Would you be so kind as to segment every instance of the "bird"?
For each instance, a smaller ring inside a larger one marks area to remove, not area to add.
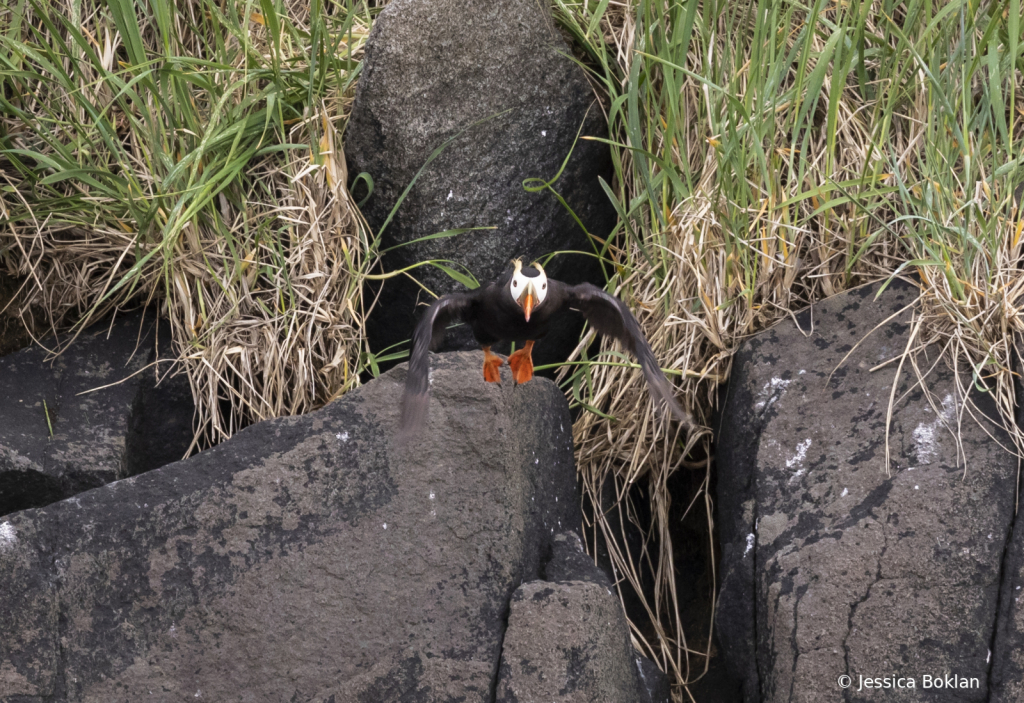
[[[526,383],[533,378],[532,350],[536,341],[545,335],[556,313],[567,307],[578,310],[598,333],[616,338],[638,360],[652,394],[657,399],[665,402],[672,413],[689,431],[693,426],[692,419],[675,399],[672,386],[662,371],[635,317],[624,302],[591,283],[572,285],[548,278],[541,264],[537,262],[525,267],[521,259],[513,259],[503,275],[494,281],[467,292],[457,292],[441,296],[431,304],[416,326],[401,407],[400,435],[407,438],[416,434],[425,422],[429,400],[429,350],[441,341],[447,327],[457,320],[468,324],[484,352],[483,377],[486,382],[500,382],[501,358],[491,352],[492,345],[502,341],[526,340],[524,346],[510,355],[507,359],[516,385]]]

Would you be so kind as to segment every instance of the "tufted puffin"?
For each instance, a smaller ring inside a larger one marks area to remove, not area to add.
[[[653,396],[665,402],[677,418],[688,428],[693,428],[692,420],[674,398],[672,386],[664,375],[635,317],[621,300],[590,283],[571,285],[548,278],[539,262],[525,268],[521,260],[513,260],[509,269],[497,280],[469,292],[444,295],[433,303],[417,324],[402,403],[401,435],[407,436],[416,433],[425,420],[429,398],[429,348],[441,340],[447,326],[456,320],[468,324],[484,352],[483,377],[487,382],[499,382],[502,359],[490,351],[490,346],[500,341],[526,340],[524,347],[509,356],[508,362],[517,385],[533,378],[532,348],[536,340],[544,336],[555,314],[567,306],[582,313],[597,332],[614,337],[638,359]]]

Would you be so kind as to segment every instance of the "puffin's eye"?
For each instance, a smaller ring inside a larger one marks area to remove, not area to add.
[[[544,283],[541,288],[542,290],[546,290],[546,283]]]
[[[513,287],[517,287],[518,286],[518,282],[514,280],[513,283]]]

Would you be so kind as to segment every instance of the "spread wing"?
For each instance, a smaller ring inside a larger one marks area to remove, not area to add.
[[[673,414],[689,429],[694,426],[691,418],[675,399],[672,385],[664,375],[638,322],[626,305],[616,297],[589,283],[572,286],[548,279],[552,290],[548,292],[559,297],[561,305],[568,305],[580,311],[597,332],[615,338],[637,358],[653,396],[665,402]]]
[[[426,417],[429,398],[429,351],[443,336],[446,327],[456,320],[462,320],[472,305],[475,297],[470,293],[455,293],[443,296],[435,301],[418,322],[413,337],[413,348],[409,364],[402,404],[400,435],[408,438],[415,434],[423,425]]]

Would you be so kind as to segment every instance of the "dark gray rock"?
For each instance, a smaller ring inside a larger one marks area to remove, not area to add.
[[[43,701],[239,700],[366,701],[492,700],[509,598],[522,581],[536,578],[553,534],[580,521],[568,408],[558,388],[543,378],[515,388],[507,372],[501,387],[481,381],[478,352],[433,357],[431,413],[421,440],[405,448],[392,445],[405,369],[401,367],[317,412],[261,423],[188,460],[99,488],[54,505],[7,516],[0,530],[0,700]]]
[[[0,398],[4,399],[0,407],[0,514],[34,505],[43,505],[60,499],[67,489],[61,486],[58,478],[48,475],[43,468],[50,434],[46,415],[51,408],[55,414],[58,405],[59,371],[50,368],[45,360],[47,352],[37,347],[30,347],[0,359]]]
[[[554,536],[551,556],[544,569],[545,580],[524,584],[513,597],[509,629],[506,635],[498,691],[498,701],[636,701],[640,703],[669,703],[671,696],[670,680],[654,663],[633,650],[627,623],[608,577],[585,552],[581,539],[576,532],[564,532]]]
[[[0,408],[0,515],[49,503],[180,458],[190,445],[193,406],[190,393],[176,399],[176,404],[164,402],[168,392],[153,387],[152,372],[136,373],[155,358],[156,317],[137,312],[89,327],[66,350],[50,361],[46,349],[34,345],[0,359],[0,396],[6,400]],[[137,422],[147,422],[154,427],[174,425],[175,431],[159,436],[161,452],[150,451],[153,436],[141,436],[133,447],[139,451],[126,453],[126,437],[133,406],[138,406],[145,388],[149,414],[136,412]],[[161,338],[169,343],[169,330],[165,328]],[[58,346],[52,338],[44,341],[44,346]]]
[[[1024,591],[1024,532],[1018,522],[1014,530],[1008,550],[1002,590],[1000,596],[1000,604],[990,681],[991,689],[989,699],[990,703],[1019,703],[1024,700],[1024,604],[1020,603]]]
[[[994,703],[1019,703],[1024,700],[1024,603],[1020,602],[1024,594],[1024,523],[1020,520],[1019,516],[1014,522],[1004,561],[1002,588],[1000,594],[996,636],[994,641],[989,702]],[[1018,377],[1017,392],[1017,427],[1024,427],[1024,389]],[[1024,369],[1018,365],[1018,373]]]
[[[836,701],[839,675],[851,675],[854,685],[841,693],[847,701],[982,701],[988,696],[989,653],[996,616],[1001,563],[1015,504],[1017,461],[996,442],[1011,446],[1000,429],[974,421],[981,412],[997,417],[989,396],[972,392],[966,404],[942,361],[925,381],[933,406],[906,366],[899,376],[889,435],[891,474],[886,471],[886,416],[897,363],[870,370],[905,351],[910,311],[904,311],[872,333],[874,327],[913,302],[917,289],[897,281],[876,301],[877,286],[864,287],[830,299],[797,316],[801,330],[789,320],[743,344],[734,362],[718,435],[718,525],[721,531],[723,577],[717,617],[723,653],[745,679],[745,701]],[[917,689],[857,690],[860,677],[913,677]],[[976,688],[922,690],[925,674],[961,676]],[[868,334],[872,334],[843,362],[843,357]],[[970,387],[970,370],[960,379]]]
[[[671,691],[671,682],[668,676],[651,660],[641,655],[634,655],[638,672],[641,692],[640,703],[668,703],[672,702]]]
[[[598,182],[599,176],[610,182],[612,170],[608,149],[598,142],[574,141],[582,125],[584,135],[608,136],[603,113],[588,82],[553,24],[544,4],[529,0],[487,3],[446,0],[394,0],[378,15],[371,31],[345,142],[350,177],[366,171],[373,177],[375,189],[362,210],[374,231],[379,231],[404,190],[434,150],[456,136],[439,157],[428,165],[383,233],[383,250],[435,233],[464,227],[496,227],[395,248],[384,255],[383,267],[394,271],[428,259],[449,259],[463,264],[482,282],[497,278],[514,256],[529,261],[549,252],[573,250],[591,254],[596,250],[569,213],[550,192],[527,193],[523,188],[525,178],[553,179],[572,149],[572,158],[554,187],[593,235],[604,238],[615,224],[615,213]],[[418,286],[403,276],[387,281],[367,326],[371,346],[377,351],[412,337],[416,301],[431,302]],[[582,321],[569,315],[534,352],[538,364],[562,360],[576,344]],[[574,283],[602,279],[592,256],[557,256],[546,269],[553,278]],[[427,266],[413,272],[429,290],[440,295],[462,287],[438,269]],[[446,349],[476,347],[467,327],[451,331]],[[366,190],[356,185],[354,195],[360,199]]]
[[[129,477],[183,459],[194,437],[193,425],[195,406],[192,390],[187,377],[183,372],[174,370],[166,361],[174,358],[170,348],[171,331],[169,326],[162,322],[158,345],[150,351],[149,365],[160,359],[166,360],[140,375],[130,413],[125,441],[125,468]]]
[[[604,571],[597,567],[593,558],[586,553],[581,539],[576,532],[566,532],[555,535],[552,545],[552,553],[549,560],[545,565],[543,576],[544,580],[553,582],[560,581],[590,581],[610,589],[612,585],[612,581]]]
[[[503,651],[496,698],[497,703],[634,703],[642,700],[634,651],[629,641],[627,624],[618,600],[608,588],[590,581],[547,582],[533,581],[523,585],[513,595]]]

